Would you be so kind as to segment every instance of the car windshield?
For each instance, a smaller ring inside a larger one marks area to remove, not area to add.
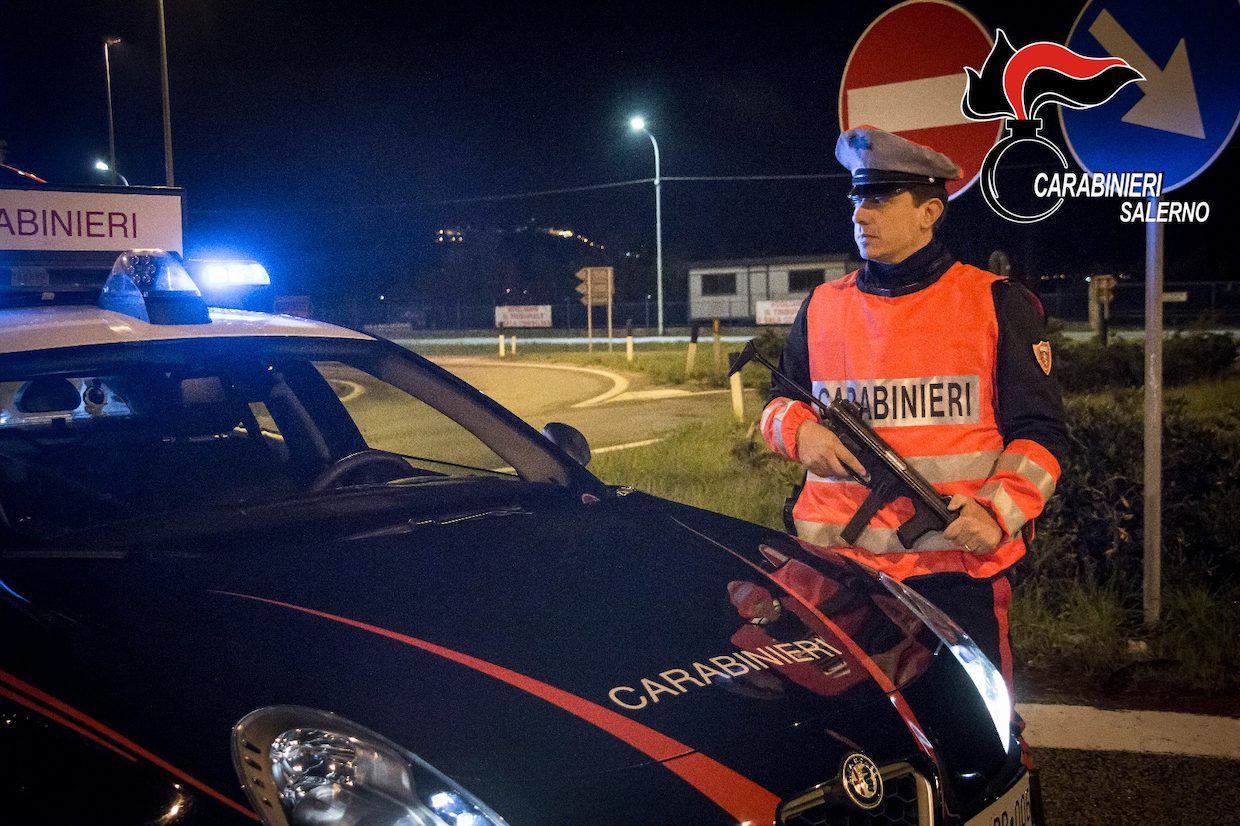
[[[380,342],[240,337],[77,348],[0,359],[0,525],[24,538],[45,539],[162,513],[240,508],[308,496],[327,496],[345,487],[440,483],[477,476],[567,483],[572,476],[546,441],[478,393],[422,359]]]

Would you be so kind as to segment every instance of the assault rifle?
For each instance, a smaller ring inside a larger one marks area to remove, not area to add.
[[[837,398],[826,404],[783,374],[758,351],[751,339],[739,354],[731,354],[729,376],[736,373],[749,361],[755,360],[762,364],[802,401],[817,409],[820,419],[867,470],[864,476],[848,471],[853,479],[868,488],[870,492],[841,532],[842,541],[851,545],[878,510],[900,496],[908,496],[914,507],[914,514],[898,528],[897,535],[902,545],[908,549],[927,532],[944,530],[959,514],[947,508],[950,498],[939,493],[916,469],[911,466],[862,419],[858,405],[844,398]]]

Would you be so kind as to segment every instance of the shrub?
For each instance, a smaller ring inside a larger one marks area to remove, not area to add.
[[[1100,399],[1070,399],[1065,403],[1071,438],[1070,451],[1057,492],[1039,523],[1039,538],[1032,549],[1023,576],[1040,581],[1063,579],[1097,583],[1138,581],[1143,565],[1143,420],[1140,396],[1131,390]],[[1167,398],[1163,426],[1163,551],[1165,575],[1224,584],[1240,584],[1240,401],[1205,415],[1191,408],[1189,398]]]
[[[1106,348],[1096,341],[1071,342],[1059,340],[1056,344],[1057,378],[1064,392],[1094,392],[1106,389],[1141,387],[1144,382],[1144,343],[1124,340],[1112,341]],[[1230,335],[1205,332],[1177,332],[1166,340],[1163,351],[1163,384],[1174,386],[1222,376],[1233,370],[1237,359],[1237,345]]]

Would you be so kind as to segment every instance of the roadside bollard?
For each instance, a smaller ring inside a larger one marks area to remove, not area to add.
[[[505,336],[501,333],[498,337],[498,343],[499,357],[505,357]]]
[[[743,388],[741,376],[741,372],[737,371],[731,375],[730,379],[731,397],[732,407],[735,418],[739,421],[744,421],[744,407]]]
[[[510,346],[510,354],[515,356],[517,353],[517,337],[514,333],[511,337]]]
[[[632,327],[632,320],[628,319],[626,326],[626,360],[631,363],[634,359],[634,345]]]
[[[685,371],[685,378],[688,379],[693,372],[695,366],[699,329],[699,324],[693,324],[691,328],[690,342],[689,343]]]
[[[714,365],[716,370],[720,369],[721,365],[721,349],[720,326],[720,320],[716,318],[713,322],[713,353]]]

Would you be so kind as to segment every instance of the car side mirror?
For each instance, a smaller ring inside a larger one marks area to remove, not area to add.
[[[586,437],[578,430],[570,425],[559,422],[550,422],[541,431],[542,435],[555,444],[572,458],[584,466],[588,465],[592,457],[591,451]]]

